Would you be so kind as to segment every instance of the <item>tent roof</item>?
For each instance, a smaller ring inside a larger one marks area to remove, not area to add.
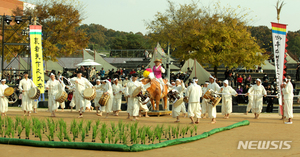
[[[162,64],[166,65],[168,56],[161,47],[159,43],[158,42],[154,52],[153,56],[150,61],[150,63],[145,67],[151,66],[149,67],[153,67],[155,65],[154,61],[157,59],[162,59]],[[170,65],[170,69],[175,70],[179,70],[180,68],[172,64]],[[170,61],[174,61],[174,59],[170,58]]]
[[[296,63],[297,65],[297,61],[296,61],[287,53],[286,53],[286,57],[287,63]]]
[[[275,70],[275,66],[268,62],[270,61],[266,60],[264,62],[265,65],[262,64],[262,69],[267,70]]]
[[[188,67],[190,67],[190,68],[194,66],[194,60],[192,59],[188,59],[188,61],[187,59],[181,69],[182,72],[186,72]]]
[[[109,68],[111,70],[112,69],[116,69],[118,68],[112,65],[102,58],[100,54],[95,51],[94,50],[95,56],[95,61],[102,64],[102,66],[106,72]],[[100,66],[96,66],[96,70],[99,70],[97,71],[101,70],[101,67]]]
[[[206,80],[207,81],[209,80],[209,76],[212,75],[207,71],[196,61],[195,63],[194,61],[194,64],[192,72],[189,78],[189,79],[193,79],[193,77],[197,77],[198,81],[198,84],[204,84]]]

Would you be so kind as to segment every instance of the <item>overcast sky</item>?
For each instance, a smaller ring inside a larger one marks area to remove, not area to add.
[[[85,24],[92,24],[90,23],[100,24],[109,29],[128,32],[142,32],[143,34],[147,33],[146,27],[144,21],[149,21],[154,19],[154,16],[158,11],[164,13],[167,8],[168,8],[168,4],[166,0],[81,0],[86,6],[86,19],[82,22]],[[256,26],[263,25],[269,27],[271,26],[270,22],[277,22],[275,5],[278,0],[220,0],[222,6],[230,5],[235,8],[239,5],[243,8],[250,8],[251,12],[250,16],[254,18],[254,21],[250,24]],[[285,0],[285,5],[282,10],[280,19],[280,23],[288,24],[287,31],[296,31],[300,29],[300,19],[298,18],[300,14],[300,0]],[[199,0],[200,4],[206,6],[215,2],[219,2],[216,0]],[[177,4],[181,4],[190,3],[190,0],[171,0]]]

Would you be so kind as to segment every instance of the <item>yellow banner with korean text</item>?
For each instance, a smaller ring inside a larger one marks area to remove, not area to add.
[[[39,88],[40,92],[40,93],[44,93],[44,81],[45,83],[44,76],[43,58],[42,47],[42,26],[38,25],[30,25],[30,39],[31,55],[32,73],[32,78],[35,85]]]

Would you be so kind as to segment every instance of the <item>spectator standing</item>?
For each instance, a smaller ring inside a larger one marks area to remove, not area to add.
[[[269,78],[267,74],[265,72],[264,78],[263,76],[263,80],[264,82],[267,78],[269,81]]]
[[[243,94],[243,89],[239,84],[236,90],[236,91],[239,95],[238,96],[238,103],[242,103],[243,100],[243,96],[239,94]]]
[[[130,75],[134,74],[135,73],[137,72],[133,69],[132,69],[129,74]]]
[[[247,75],[249,76],[246,78],[245,84],[251,84],[252,79],[251,75]]]
[[[105,72],[103,67],[100,71],[100,77],[104,77],[105,76]]]
[[[242,75],[239,75],[237,79],[237,86],[241,86],[243,82],[243,80]]]
[[[227,67],[225,73],[224,71],[225,79],[226,80],[227,80],[229,76],[230,73],[228,68]],[[229,86],[230,86],[230,85],[229,84]]]
[[[273,112],[273,101],[274,97],[266,97],[267,101],[267,107],[266,112],[270,113]],[[266,88],[267,95],[274,95],[274,90],[272,90],[270,83]]]

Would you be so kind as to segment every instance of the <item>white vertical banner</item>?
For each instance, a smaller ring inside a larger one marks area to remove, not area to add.
[[[278,93],[280,97],[278,99],[280,107],[280,111],[281,115],[283,114],[282,101],[281,85],[283,81],[284,77],[284,63],[285,55],[286,35],[286,25],[284,24],[275,23],[271,23],[272,25],[272,34],[273,46],[274,54],[275,68],[277,85]]]

